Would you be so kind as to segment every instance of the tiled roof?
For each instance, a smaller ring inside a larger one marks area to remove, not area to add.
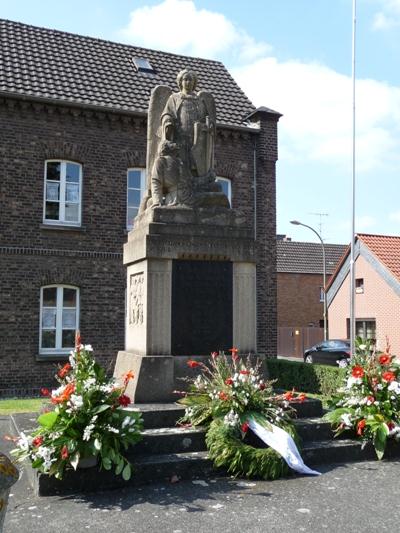
[[[357,234],[358,239],[369,248],[369,249],[384,266],[400,281],[400,236],[389,236],[365,234]]]
[[[205,89],[215,95],[218,123],[234,126],[246,126],[244,119],[254,111],[255,107],[239,87],[222,63],[215,61],[183,56],[52,30],[0,19],[0,94],[4,94],[59,101],[81,105],[88,105],[128,112],[146,113],[151,90],[156,85],[165,84],[176,90],[176,74],[186,66],[196,71],[199,79],[198,90]],[[137,71],[132,62],[133,56],[147,59],[155,70],[155,74]]]
[[[277,240],[277,272],[296,273],[308,273],[323,274],[322,253],[322,247],[320,243],[305,242],[287,241]],[[335,269],[337,264],[346,250],[348,246],[339,244],[325,244],[326,264],[326,273],[331,274]]]

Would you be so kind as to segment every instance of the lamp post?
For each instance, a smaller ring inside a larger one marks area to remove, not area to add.
[[[323,306],[323,310],[324,332],[324,341],[328,340],[327,339],[327,312],[326,289],[326,263],[325,246],[323,241],[319,233],[313,228],[296,220],[292,220],[290,223],[295,225],[299,225],[305,227],[309,229],[317,236],[321,243],[322,247],[323,269],[323,293],[324,297]]]

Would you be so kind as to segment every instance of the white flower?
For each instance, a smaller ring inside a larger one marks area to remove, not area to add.
[[[341,419],[345,426],[350,427],[352,426],[351,419],[351,417],[349,413],[345,413],[341,415]]]
[[[238,415],[232,410],[224,417],[224,424],[233,427],[239,424],[240,419]]]
[[[362,383],[362,379],[360,378],[356,378],[352,376],[350,376],[347,380],[346,388],[349,389],[354,385],[356,384],[360,384]]]
[[[84,429],[83,436],[83,440],[88,441],[89,441],[94,428],[95,427],[94,424],[90,424]]]
[[[126,416],[123,421],[122,424],[122,428],[124,428],[127,426],[133,425],[135,422],[135,421],[132,417],[128,416]],[[193,412],[189,413],[187,412],[190,411],[194,411],[190,408],[186,410],[186,415],[188,416],[192,416]]]
[[[83,397],[80,395],[78,395],[72,394],[68,403],[77,409],[81,408],[83,406],[84,400],[83,402]]]
[[[74,369],[76,367],[75,352],[71,350],[69,358],[69,362],[72,368]]]
[[[96,379],[94,378],[89,378],[83,382],[83,387],[85,391],[87,391],[91,388],[96,384]]]
[[[396,381],[393,381],[389,384],[388,389],[388,390],[393,392],[397,395],[399,395],[400,393],[400,383]]]
[[[109,432],[119,434],[119,430],[118,429],[113,427],[109,425],[107,425],[106,428]]]
[[[89,351],[87,352],[92,352],[93,350],[92,345],[90,344],[86,344],[88,345],[84,345],[84,350]]]
[[[24,432],[21,432],[20,437],[17,443],[18,447],[22,449],[24,451],[28,451],[31,443],[32,441],[32,437],[28,436],[25,435]]]
[[[359,349],[363,351],[366,350],[367,346],[364,344],[360,344],[359,347]]]
[[[342,360],[337,360],[336,362],[340,368],[344,368],[348,366],[348,362],[347,359],[340,359]]]

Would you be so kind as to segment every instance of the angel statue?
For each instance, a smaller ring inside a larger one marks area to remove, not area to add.
[[[189,207],[200,207],[216,205],[229,208],[229,201],[216,181],[213,167],[214,159],[214,147],[216,127],[216,113],[214,97],[207,91],[195,92],[197,81],[197,75],[189,69],[184,69],[177,75],[177,84],[180,90],[175,93],[167,86],[161,85],[154,88],[150,98],[148,118],[147,151],[147,189],[141,204],[140,211],[153,207],[164,205],[171,206],[177,205]]]

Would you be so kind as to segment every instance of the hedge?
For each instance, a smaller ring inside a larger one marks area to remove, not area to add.
[[[287,390],[294,389],[298,391],[318,394],[322,394],[328,396],[335,394],[338,388],[343,386],[344,377],[346,373],[346,369],[337,367],[323,365],[311,364],[281,359],[271,359],[266,360],[267,371],[268,379],[277,379],[274,387]]]

